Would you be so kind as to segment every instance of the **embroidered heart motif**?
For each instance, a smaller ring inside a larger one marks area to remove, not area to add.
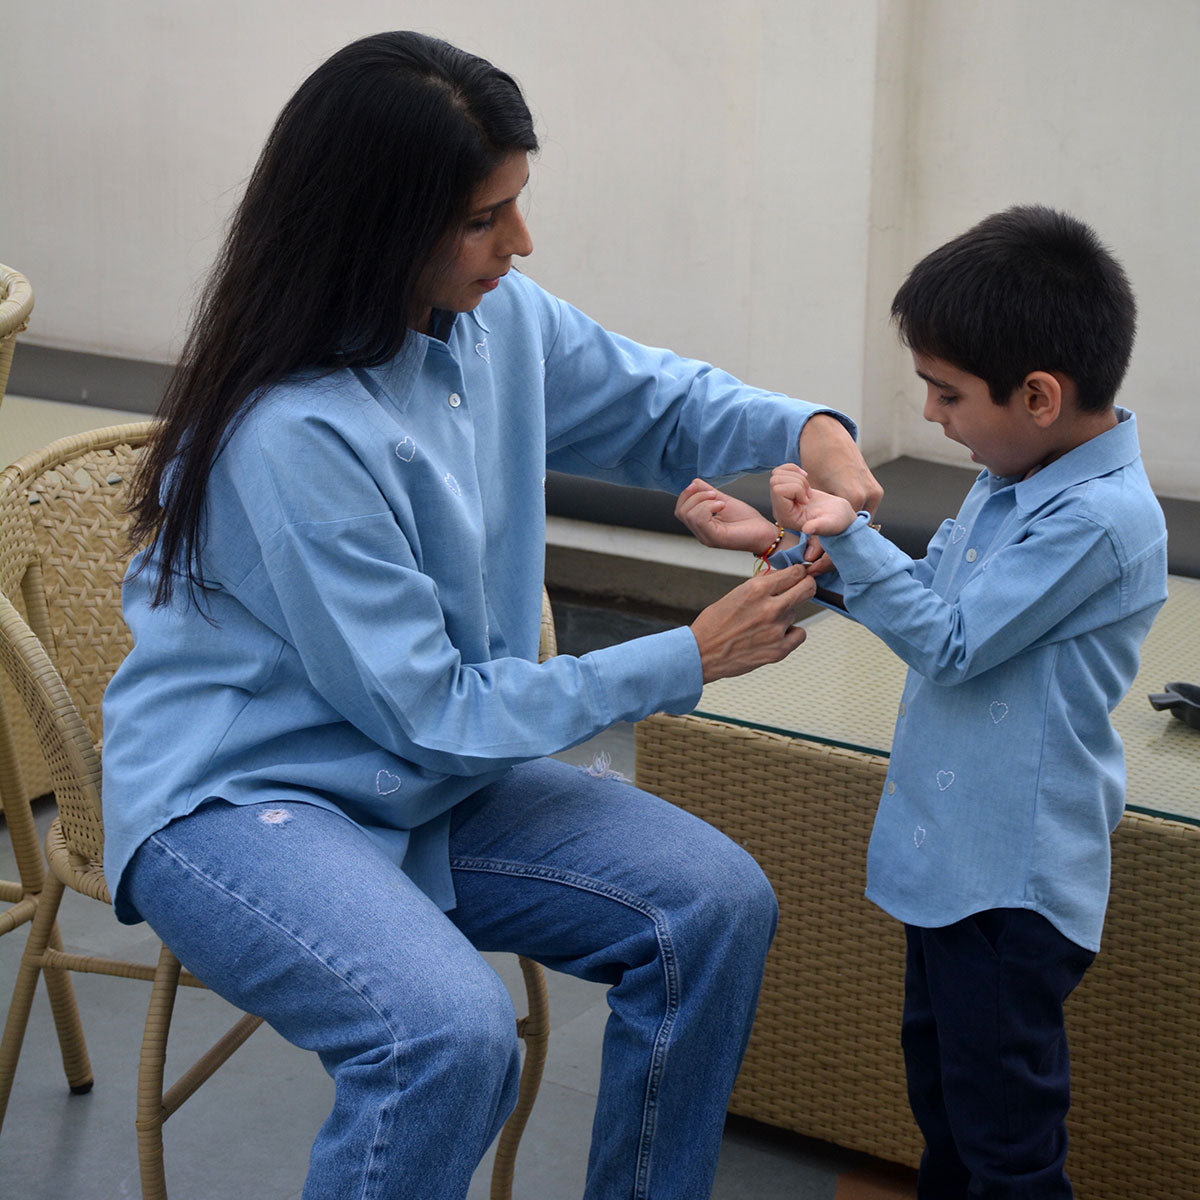
[[[455,477],[448,472],[444,477],[444,482],[456,496],[462,496],[461,488]]]
[[[919,849],[925,839],[926,835],[926,831],[923,827],[919,826],[915,829],[913,837],[914,843]]]
[[[400,789],[402,782],[400,777],[385,769],[381,769],[377,774],[376,782],[377,786],[377,791],[381,796],[393,793]]]
[[[945,791],[955,782],[955,775],[953,771],[944,770],[937,773],[937,783],[939,790]]]
[[[401,442],[396,445],[395,452],[397,457],[406,462],[411,462],[415,454],[416,448],[415,442],[409,437],[405,437]]]
[[[486,337],[483,341],[475,344],[475,352],[486,362],[490,363],[490,354],[487,343]]]
[[[1009,706],[1003,702],[996,701],[991,703],[989,710],[993,722],[997,724],[1004,720],[1008,714],[1009,710]]]
[[[951,535],[951,539],[952,543],[958,543],[964,538],[967,532],[965,526],[956,523]]]

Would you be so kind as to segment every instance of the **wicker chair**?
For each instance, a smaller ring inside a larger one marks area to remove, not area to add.
[[[33,291],[27,279],[18,272],[0,263],[0,402],[4,396],[17,335],[25,329],[34,303]]]
[[[45,881],[44,861],[28,800],[49,787],[49,779],[33,731],[9,682],[0,674],[0,807],[4,812],[19,878],[15,881],[0,880],[0,901],[8,906],[0,911],[0,935],[11,933],[31,921]],[[73,1093],[91,1090],[92,1077],[70,977],[58,971],[46,979],[67,1081]],[[16,271],[0,263],[0,403],[4,397],[17,337],[27,326],[35,298],[28,280]],[[53,945],[59,945],[57,927],[49,932]]]
[[[0,661],[33,720],[54,781],[58,812],[45,841],[50,874],[35,910],[0,1049],[0,1121],[7,1102],[38,976],[50,983],[74,969],[153,982],[139,1068],[136,1124],[143,1200],[166,1200],[161,1128],[168,1117],[238,1048],[262,1021],[246,1014],[168,1090],[163,1089],[167,1037],[177,987],[199,986],[164,944],[155,967],[63,951],[53,926],[65,886],[109,904],[111,900],[102,871],[103,833],[100,804],[101,699],[106,684],[131,643],[120,609],[120,586],[126,559],[123,513],[124,486],[153,427],[148,421],[63,439],[17,462],[0,474]],[[499,1140],[492,1177],[492,1200],[510,1196],[516,1150],[540,1082],[548,1037],[548,1005],[541,966],[521,959],[530,1012],[517,1026],[527,1045],[518,1104]],[[543,655],[554,653],[553,628],[543,607]],[[19,592],[24,597],[28,625],[13,604]]]

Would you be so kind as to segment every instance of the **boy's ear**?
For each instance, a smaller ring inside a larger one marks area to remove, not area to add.
[[[1057,420],[1061,412],[1064,399],[1062,382],[1055,374],[1044,371],[1033,371],[1025,379],[1021,387],[1021,402],[1036,424],[1042,428],[1047,428]]]

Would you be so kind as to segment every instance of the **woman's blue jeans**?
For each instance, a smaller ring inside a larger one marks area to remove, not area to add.
[[[625,782],[549,759],[515,768],[456,808],[450,840],[458,907],[444,914],[352,823],[315,805],[209,803],[144,842],[129,869],[129,896],[147,921],[195,975],[240,1008],[263,1016],[290,1042],[316,1051],[336,1084],[334,1105],[313,1146],[304,1200],[449,1200],[466,1196],[472,1174],[514,1104],[520,1066],[513,1008],[505,987],[477,951],[505,950],[523,954],[555,970],[612,985],[585,1196],[589,1200],[697,1200],[710,1194],[728,1098],[747,1041],[778,908],[768,883],[749,855],[709,825]]]

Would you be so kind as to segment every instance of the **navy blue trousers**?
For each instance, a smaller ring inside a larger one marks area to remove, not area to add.
[[[902,1037],[911,1107],[926,1144],[918,1176],[918,1200],[1067,1200],[1074,1195],[1064,1169],[1068,1141],[1064,1122],[1070,1103],[1068,1052],[1062,1005],[1095,957],[1069,940],[1041,915],[1021,908],[984,911],[941,929],[906,926],[907,959]]]

